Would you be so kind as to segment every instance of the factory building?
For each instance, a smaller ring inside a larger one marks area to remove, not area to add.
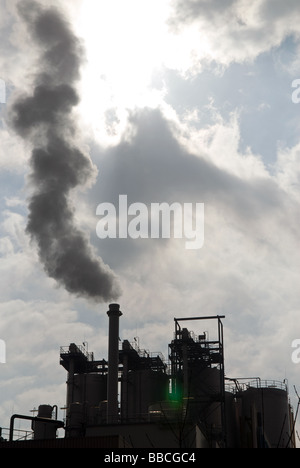
[[[285,383],[267,382],[258,379],[238,379],[226,377],[224,367],[224,345],[222,316],[174,318],[175,328],[173,338],[169,344],[169,354],[167,362],[161,354],[140,349],[136,342],[119,341],[119,323],[122,313],[118,304],[111,304],[108,311],[109,327],[108,359],[95,360],[93,353],[87,352],[85,347],[73,343],[60,349],[60,363],[67,372],[66,393],[66,413],[63,421],[57,420],[57,406],[41,405],[37,416],[13,415],[11,419],[8,438],[0,443],[0,448],[132,448],[155,449],[246,448],[295,448],[293,412],[289,403],[288,389]],[[13,427],[17,418],[31,420],[32,440],[18,441]],[[216,334],[212,339],[206,331],[197,335],[184,326],[187,321],[208,321],[216,326]],[[63,431],[63,436],[57,436],[58,430]]]

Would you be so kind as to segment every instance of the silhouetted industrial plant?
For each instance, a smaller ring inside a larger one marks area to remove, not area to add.
[[[224,367],[224,345],[222,316],[210,316],[174,318],[175,328],[173,338],[170,343],[168,361],[159,353],[153,353],[140,349],[138,342],[119,341],[119,323],[122,313],[118,304],[110,304],[108,312],[109,322],[108,360],[95,360],[92,352],[88,352],[85,347],[73,343],[60,349],[60,363],[67,372],[66,413],[63,421],[57,420],[57,406],[41,405],[37,416],[13,415],[11,419],[8,438],[0,443],[0,448],[91,448],[163,448],[186,449],[209,448],[295,448],[293,411],[290,405],[287,386],[285,382],[263,381],[259,378],[226,378]],[[203,324],[208,322],[215,327],[215,335],[212,339],[207,331],[197,336],[182,325],[192,321]],[[17,418],[31,420],[32,434],[24,440],[17,437],[14,425]]]

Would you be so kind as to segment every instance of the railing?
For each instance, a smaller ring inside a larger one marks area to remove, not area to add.
[[[254,382],[249,382],[248,385],[249,387],[260,388],[272,388],[284,390],[286,391],[287,389],[287,385],[285,382],[274,380],[259,380],[261,379],[252,381]]]
[[[152,358],[150,359],[158,358],[164,363],[165,363],[165,359],[164,355],[160,352],[149,352],[151,351],[145,349],[141,349],[139,346],[139,342],[138,338],[132,342],[128,342],[131,348],[137,353],[140,358]],[[123,343],[119,341],[119,350],[123,350]]]
[[[84,346],[80,345],[71,344],[68,346],[64,346],[60,347],[60,354],[75,354],[73,353],[83,354],[89,362],[94,360],[94,353],[92,352],[88,352]]]
[[[33,431],[31,430],[14,429],[14,437],[13,435],[14,440],[20,441],[21,440],[32,440],[33,438]],[[10,436],[10,429],[8,428],[2,428],[0,442],[1,440],[8,440]]]
[[[231,383],[226,383],[225,387],[227,392],[235,393],[241,391],[245,391],[250,388],[263,389],[271,389],[271,388],[280,390],[287,391],[287,384],[285,381],[271,380],[262,380],[259,378],[245,378],[241,379],[237,378],[238,379],[226,379]]]

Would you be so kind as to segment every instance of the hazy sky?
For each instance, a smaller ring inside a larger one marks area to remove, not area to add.
[[[292,399],[295,385],[300,391],[299,366],[291,361],[292,341],[299,338],[300,266],[299,231],[300,197],[299,182],[300,170],[299,103],[294,102],[292,82],[300,77],[300,8],[297,0],[168,0],[88,0],[40,2],[23,1],[0,0],[0,187],[1,193],[0,236],[1,273],[0,338],[6,342],[6,364],[0,364],[0,426],[8,427],[11,413],[27,413],[40,404],[65,405],[65,371],[59,364],[59,346],[86,342],[97,358],[106,357],[109,295],[121,290],[118,300],[123,314],[120,325],[121,340],[139,337],[141,347],[167,355],[167,345],[173,338],[174,317],[224,314],[225,350],[225,370],[228,377],[258,376],[263,379],[288,380]],[[186,250],[181,239],[99,239],[96,234],[98,204],[106,202],[117,205],[120,193],[128,196],[128,203],[205,203],[205,241],[202,250]],[[81,288],[79,296],[59,267],[67,265],[68,274],[79,260],[83,238],[94,263],[95,257],[107,275],[96,301],[87,292],[95,275],[87,264],[85,270],[76,267]],[[40,7],[59,6],[69,24],[60,23],[61,47],[53,48],[53,33],[58,23]],[[39,205],[39,215],[33,227],[33,201],[46,193],[51,203]],[[55,164],[55,155],[68,152],[67,165]],[[60,263],[58,252],[65,246],[69,256]],[[37,105],[39,95],[50,111],[45,113]],[[37,239],[43,247],[48,240],[49,250],[38,251]],[[36,22],[39,15],[43,15],[43,27]],[[46,185],[56,188],[52,193],[45,191]],[[39,165],[39,155],[48,166]],[[195,322],[190,327],[202,333]]]

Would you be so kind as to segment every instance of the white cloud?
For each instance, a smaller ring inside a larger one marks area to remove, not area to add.
[[[276,167],[277,173],[277,178],[281,187],[289,193],[293,197],[299,202],[300,200],[300,171],[299,167],[300,159],[300,143],[294,147],[290,148],[279,148],[278,155],[278,159]]]
[[[59,354],[60,346],[67,346],[75,337],[79,339],[91,336],[91,328],[86,324],[79,322],[77,312],[71,309],[68,304],[64,304],[60,301],[34,300],[14,300],[2,301],[0,306],[1,320],[1,338],[6,342],[6,363],[1,365],[1,425],[8,427],[10,416],[14,413],[30,414],[30,410],[42,403],[64,406],[65,401],[65,372],[59,365]]]
[[[202,127],[196,111],[187,112],[180,118],[176,115],[173,119],[176,126],[176,137],[186,148],[194,154],[199,155],[207,160],[212,162],[219,168],[245,180],[260,177],[269,178],[269,173],[262,159],[261,155],[252,153],[251,148],[246,148],[245,152],[241,154],[240,145],[241,138],[240,123],[240,116],[237,110],[231,113],[228,120],[221,115],[212,103],[206,107],[208,113],[212,113],[212,123]]]
[[[214,61],[226,66],[233,62],[251,61],[261,54],[279,45],[287,36],[292,35],[299,37],[298,28],[300,14],[297,1],[292,0],[284,2],[268,0],[257,0],[250,2],[246,0],[213,1],[199,0],[177,0],[174,4],[173,14],[170,20],[170,25],[183,39],[187,45],[186,53],[190,50],[190,64],[186,71],[198,70],[197,64],[203,60]],[[193,31],[194,41],[190,41],[191,31]]]
[[[28,155],[21,141],[13,135],[6,129],[0,128],[0,136],[1,140],[0,151],[0,171],[8,171],[21,174],[25,173],[27,169]]]
[[[147,316],[151,309],[158,310],[163,303],[172,303],[170,314],[186,308],[188,302],[191,308],[193,302],[199,304],[201,310],[216,310],[233,308],[232,313],[247,319],[244,314],[247,309],[254,315],[262,313],[262,320],[274,306],[281,313],[275,293],[286,295],[286,289],[296,301],[298,294],[293,281],[289,286],[289,271],[293,278],[297,275],[298,256],[296,232],[298,205],[290,195],[283,191],[276,178],[267,173],[262,163],[251,154],[243,156],[238,151],[236,138],[226,138],[226,132],[238,133],[238,124],[235,120],[233,125],[212,130],[211,145],[206,148],[210,156],[202,157],[202,146],[194,157],[181,147],[170,130],[161,115],[152,111],[134,118],[136,129],[130,143],[121,144],[100,161],[104,177],[100,176],[93,197],[107,201],[113,200],[116,186],[121,193],[128,193],[133,201],[153,201],[158,196],[176,201],[196,200],[205,202],[206,209],[205,230],[205,244],[203,249],[193,254],[188,254],[176,240],[166,244],[147,240],[138,243],[111,241],[96,244],[101,250],[109,252],[112,248],[116,254],[115,268],[122,272],[121,276],[124,280],[124,302],[148,302],[148,306],[141,307]],[[136,294],[126,281],[137,283],[145,281],[145,288],[139,287]],[[219,154],[224,155],[224,161],[219,164]],[[219,131],[222,137],[213,139]],[[155,143],[152,139],[153,134],[156,138]]]

